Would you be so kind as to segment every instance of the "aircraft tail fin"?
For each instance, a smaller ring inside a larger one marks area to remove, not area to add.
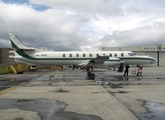
[[[11,42],[12,48],[16,49],[29,50],[34,50],[32,48],[27,46],[23,44],[15,34],[11,33],[9,33],[9,37]]]

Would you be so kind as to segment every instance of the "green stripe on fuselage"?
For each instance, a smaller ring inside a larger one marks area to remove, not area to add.
[[[21,56],[27,59],[34,60],[88,60],[88,61],[94,58],[38,58],[32,57],[24,53],[23,50],[16,50],[17,53]],[[114,60],[109,59],[106,61],[117,62],[115,61],[119,61],[121,60],[116,60],[112,59]]]

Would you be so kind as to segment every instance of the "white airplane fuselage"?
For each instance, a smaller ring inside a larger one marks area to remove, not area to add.
[[[9,33],[9,35],[14,54],[13,58],[14,58],[16,62],[21,63],[39,64],[42,65],[65,65],[84,66],[88,66],[107,67],[111,67],[119,65],[122,63],[128,65],[137,65],[152,64],[156,62],[156,61],[153,57],[145,56],[141,56],[137,55],[131,51],[58,51],[60,52],[51,51],[29,47],[23,44],[15,34]]]
[[[104,63],[99,65],[99,64],[93,66],[101,66],[105,67],[105,66],[109,67],[119,65],[122,61],[124,64],[131,65],[137,65],[152,64],[156,62],[157,61],[153,58],[148,56],[143,56],[135,55],[133,52],[129,51],[65,51],[61,52],[47,51],[38,52],[32,51],[24,51],[25,55],[22,54],[22,56],[18,55],[15,54],[15,58],[16,62],[30,63],[44,65],[72,65],[81,66],[86,64],[90,60],[97,57],[98,55],[101,56],[109,56],[110,54],[113,56],[108,58]],[[92,67],[92,64],[91,65]]]

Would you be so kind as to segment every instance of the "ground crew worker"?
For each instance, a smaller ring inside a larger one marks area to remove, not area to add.
[[[127,75],[128,77],[129,65],[126,65],[125,68],[124,75],[123,76]]]
[[[137,72],[137,76],[139,76],[140,71],[140,67],[141,66],[137,65],[137,69],[138,67]]]

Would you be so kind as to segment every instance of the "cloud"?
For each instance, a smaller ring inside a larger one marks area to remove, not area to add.
[[[107,43],[106,46],[112,47],[117,46],[127,46],[142,45],[159,44],[164,44],[165,42],[164,40],[165,36],[164,32],[165,30],[165,23],[155,23],[155,25],[149,26],[141,27],[126,31],[113,31],[115,32],[111,35],[107,34],[99,41],[103,41]],[[100,46],[104,45],[105,47],[105,44],[103,44]]]
[[[46,47],[53,50],[58,50],[62,51],[67,50],[100,50],[101,47],[129,46],[153,44],[163,44],[165,36],[164,37],[165,19],[165,2],[162,0],[144,0],[146,1],[140,0],[133,1],[131,0],[126,1],[120,0],[91,0],[89,1],[85,0],[81,1],[73,0],[54,0],[56,1],[48,0],[30,0],[27,2],[22,3],[9,3],[1,1],[0,2],[0,47],[10,47],[10,44],[8,34],[11,32],[15,34],[21,39],[23,43],[29,46],[36,47]],[[35,9],[43,6],[47,9]]]
[[[46,47],[54,48],[53,45],[54,43],[55,48],[61,48],[62,50],[61,45],[68,43],[69,46],[71,41],[72,42],[73,42],[72,37],[76,38],[77,36],[76,35],[78,27],[68,16],[63,15],[65,11],[61,11],[50,9],[46,10],[48,11],[41,12],[35,11],[31,6],[12,4],[5,4],[1,3],[0,7],[0,11],[4,11],[0,15],[0,20],[1,22],[0,27],[4,30],[0,32],[4,34],[8,34],[10,32],[12,32],[16,34],[21,37],[23,41],[31,46],[35,44],[37,47],[41,46],[46,45]],[[61,43],[60,46],[56,46],[60,43],[59,42]],[[67,45],[65,49],[69,48],[70,49]],[[4,9],[4,8],[8,8],[9,9]],[[48,44],[43,44],[46,43]]]
[[[49,6],[53,8],[59,8],[64,9],[68,10],[67,9],[79,12],[91,13],[100,14],[109,14],[114,15],[121,14],[121,12],[122,12],[120,8],[116,2],[113,2],[113,0],[84,0],[80,1],[74,0],[53,0],[55,1],[49,0],[30,0],[31,3],[41,5],[45,5]]]

